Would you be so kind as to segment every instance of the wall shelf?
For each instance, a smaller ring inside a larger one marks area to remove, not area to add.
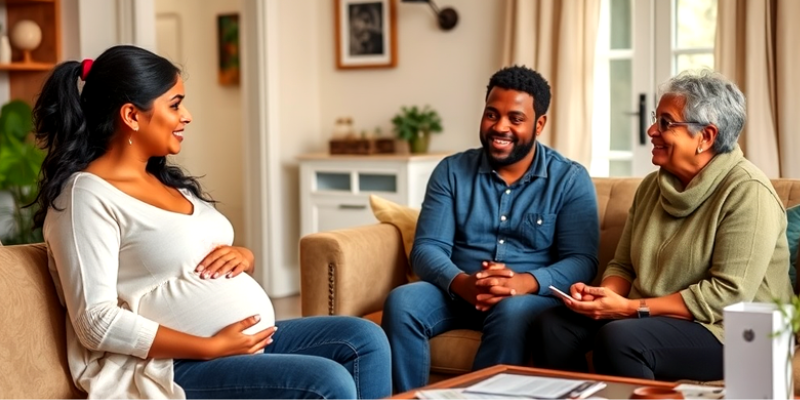
[[[16,63],[4,64],[0,63],[0,71],[28,71],[32,72],[41,71],[48,71],[54,68],[56,64],[54,63],[45,63],[39,62],[25,63]]]
[[[60,0],[5,0],[6,20],[3,24],[5,33],[9,34],[17,22],[26,19],[36,22],[42,30],[42,41],[38,48],[31,52],[32,62],[22,63],[23,55],[21,51],[12,47],[12,62],[8,64],[0,64],[0,71],[7,71],[9,79],[9,98],[22,100],[32,105],[41,88],[43,83],[49,72],[61,59],[61,41]]]

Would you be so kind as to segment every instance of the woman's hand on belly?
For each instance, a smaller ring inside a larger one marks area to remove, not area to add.
[[[254,255],[249,249],[242,247],[238,247],[225,245],[221,245],[212,250],[200,263],[195,270],[204,279],[215,279],[221,277],[231,278],[243,272],[252,273],[254,261]]]
[[[258,324],[261,319],[257,316],[251,316],[227,326],[211,337],[202,337],[182,332],[163,325],[160,325],[148,354],[148,358],[196,359],[203,360],[209,360],[227,356],[236,355],[252,354],[260,351],[272,342],[272,337],[278,327],[273,326],[251,334],[244,333],[244,331]]]
[[[273,341],[272,337],[278,327],[273,326],[252,334],[244,334],[245,330],[257,324],[260,320],[260,316],[252,316],[227,326],[210,338],[211,344],[211,348],[216,356],[214,358],[236,355],[247,354],[252,354],[260,351]]]

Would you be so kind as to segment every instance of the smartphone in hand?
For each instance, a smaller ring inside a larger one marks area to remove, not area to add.
[[[550,284],[549,289],[552,291],[559,297],[560,297],[564,300],[576,301],[575,300],[575,299],[570,296],[557,288],[551,285]]]

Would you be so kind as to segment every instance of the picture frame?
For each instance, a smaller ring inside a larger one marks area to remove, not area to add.
[[[218,54],[219,63],[218,80],[220,85],[239,85],[240,81],[240,55],[239,32],[239,14],[225,14],[217,16],[217,22]]]
[[[336,64],[339,69],[378,68],[394,68],[397,63],[397,48],[396,9],[395,0],[335,0],[334,12],[335,16]]]

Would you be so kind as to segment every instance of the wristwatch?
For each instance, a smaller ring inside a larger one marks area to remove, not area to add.
[[[637,314],[638,318],[645,318],[650,317],[650,310],[646,303],[644,299],[640,299],[639,306],[637,310]]]

